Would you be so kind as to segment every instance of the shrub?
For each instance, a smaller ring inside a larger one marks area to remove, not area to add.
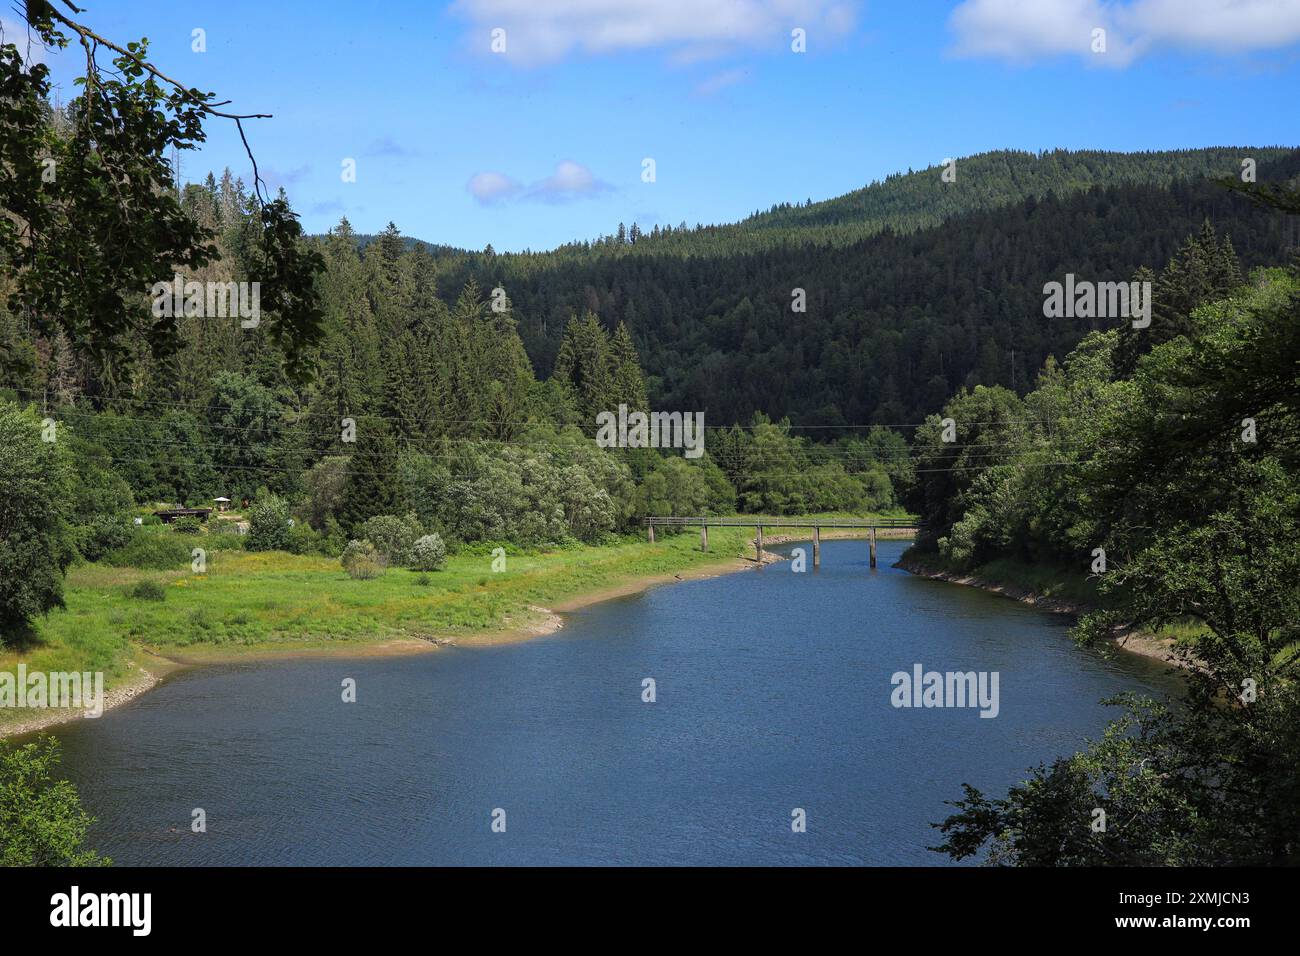
[[[288,550],[290,530],[288,505],[282,498],[270,494],[259,497],[249,514],[250,526],[245,547],[249,551]]]
[[[80,554],[88,561],[100,561],[107,552],[125,547],[131,542],[135,534],[135,529],[129,516],[100,515],[76,529],[77,548]]]
[[[198,534],[202,532],[203,524],[201,520],[196,516],[187,516],[177,517],[170,525],[171,529],[176,533],[181,534]]]
[[[415,580],[416,585],[421,586],[429,586],[431,583],[431,578],[426,574],[420,574]]]
[[[84,811],[75,787],[56,772],[60,754],[60,744],[56,738],[40,737],[36,741],[19,745],[0,740],[0,867],[73,867],[106,865],[111,862],[83,845],[92,818]]]
[[[325,518],[325,539],[321,545],[321,552],[337,558],[348,545],[348,537],[341,524],[334,518]]]
[[[209,551],[226,550],[242,550],[244,546],[245,536],[239,534],[235,529],[224,529],[211,531],[206,539],[206,547]]]
[[[369,580],[383,574],[387,566],[383,556],[369,540],[351,540],[345,548],[340,560],[343,567],[351,578],[361,580]]]
[[[152,513],[142,516],[142,526],[158,526],[162,524],[162,519]]]
[[[166,594],[162,585],[152,580],[141,580],[130,589],[129,596],[136,599],[161,602],[165,600]]]
[[[115,567],[129,567],[154,570],[169,570],[187,566],[191,559],[191,546],[186,540],[160,534],[144,533],[134,535],[131,541],[125,546],[106,553],[103,558],[104,562]]]
[[[302,515],[314,528],[325,529],[327,522],[333,520],[340,509],[344,490],[347,485],[349,458],[340,456],[328,456],[315,463],[303,476],[302,482],[305,492],[305,498],[302,508]]]
[[[435,533],[423,536],[417,539],[411,547],[410,560],[408,565],[412,570],[425,571],[435,571],[443,569],[446,563],[446,548],[440,536]]]
[[[416,541],[424,534],[424,530],[418,519],[412,512],[404,516],[382,515],[373,517],[364,522],[361,531],[362,537],[372,543],[388,564],[396,566],[409,566],[411,559],[411,550]]]
[[[299,555],[325,554],[327,543],[326,537],[313,528],[305,521],[299,521],[289,528],[284,548],[291,553]]]

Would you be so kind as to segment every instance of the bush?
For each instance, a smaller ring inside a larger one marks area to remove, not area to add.
[[[420,537],[414,543],[411,548],[410,560],[408,565],[412,570],[423,571],[435,571],[443,569],[446,563],[446,548],[440,536],[435,533]]]
[[[245,537],[232,529],[223,529],[210,531],[204,543],[208,551],[229,550],[243,550]]]
[[[105,553],[103,562],[115,567],[129,567],[154,570],[170,570],[187,566],[191,559],[191,546],[187,541],[171,536],[152,533],[135,534],[127,546]]]
[[[324,529],[329,521],[333,520],[339,511],[348,478],[349,457],[329,456],[318,461],[303,475],[302,482],[305,492],[305,498],[302,508],[302,516],[315,528]]]
[[[411,550],[416,541],[424,534],[424,529],[418,519],[412,512],[404,516],[382,515],[370,518],[362,525],[361,532],[363,538],[371,542],[389,565],[398,566],[409,566],[411,559]]]
[[[331,517],[326,520],[322,546],[322,553],[331,556],[340,556],[347,544],[349,539],[338,521]]]
[[[142,516],[142,526],[158,526],[163,524],[162,520],[156,515],[151,513]]]
[[[290,532],[288,504],[281,498],[274,495],[260,496],[251,510],[249,518],[250,526],[245,546],[248,551],[288,550]]]
[[[415,584],[419,586],[429,586],[431,583],[431,578],[426,574],[420,574],[415,580]]]
[[[202,532],[203,528],[203,522],[196,516],[187,516],[177,517],[170,525],[173,532],[180,534],[198,534]]]
[[[73,867],[106,865],[112,861],[83,846],[92,819],[83,808],[75,787],[56,772],[61,745],[56,738],[42,737],[33,742],[19,745],[0,740],[0,867]]]
[[[327,541],[324,535],[317,531],[304,521],[299,521],[289,528],[284,549],[296,555],[308,555],[327,554]]]
[[[129,590],[129,596],[136,599],[161,602],[165,600],[166,592],[162,585],[152,580],[141,580]]]
[[[369,540],[351,540],[345,548],[340,560],[343,567],[351,578],[361,580],[373,579],[384,573],[387,566],[383,556]]]
[[[101,515],[76,529],[77,548],[82,557],[89,561],[99,561],[110,551],[126,547],[134,539],[135,529],[129,516]]]

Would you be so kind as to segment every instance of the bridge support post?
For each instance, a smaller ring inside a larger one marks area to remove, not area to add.
[[[763,531],[761,526],[758,526],[755,542],[756,550],[756,560],[761,567],[763,560]]]
[[[869,564],[871,569],[877,569],[876,528],[873,526],[870,530],[870,557]]]
[[[813,544],[813,558],[814,570],[820,567],[820,527],[814,527]]]
[[[709,551],[708,534],[707,525],[701,525],[701,550],[706,553]]]
[[[651,544],[655,543],[655,533],[653,524],[652,523],[648,525],[648,540]]]

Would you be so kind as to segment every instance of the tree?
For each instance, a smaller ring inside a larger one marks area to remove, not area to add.
[[[1300,533],[1300,402],[1293,387],[1300,349],[1300,282],[1279,270],[1258,274],[1249,290],[1191,311],[1186,332],[1156,347],[1141,359],[1132,378],[1102,389],[1095,376],[1106,366],[1105,334],[1081,346],[1081,364],[1071,355],[1064,383],[1052,376],[1043,389],[1060,395],[1025,400],[1028,408],[1064,407],[1095,422],[1089,429],[1070,425],[1060,448],[1081,457],[1078,485],[1064,496],[1049,485],[1025,522],[1037,536],[1066,525],[1059,512],[1078,512],[1093,541],[1106,544],[1109,567],[1099,583],[1104,606],[1080,620],[1075,637],[1095,645],[1131,628],[1152,633],[1173,622],[1182,626],[1173,654],[1184,666],[1188,691],[1175,707],[1129,697],[1115,700],[1125,711],[1100,740],[1071,757],[1035,769],[1027,783],[994,800],[969,787],[954,814],[938,826],[947,838],[937,849],[960,859],[989,846],[991,862],[1025,865],[1207,865],[1294,864],[1300,860]],[[1084,390],[1068,391],[1090,379],[1101,400],[1086,408]],[[970,511],[971,494],[956,503]],[[1101,810],[1106,829],[1093,828]]]
[[[915,480],[904,495],[904,504],[923,519],[928,537],[937,538],[946,533],[961,516],[961,494],[975,483],[980,474],[996,466],[1007,450],[1025,447],[1029,439],[1023,404],[1016,394],[1000,386],[976,386],[972,392],[962,390],[945,405],[941,416],[930,416],[917,431],[915,439]]]
[[[6,403],[0,403],[0,592],[0,639],[9,643],[26,631],[35,618],[63,605],[63,573],[75,556],[71,534],[63,511],[69,489],[69,472],[55,425],[53,433],[34,416]],[[43,435],[56,439],[44,442]]]
[[[617,403],[610,403],[613,396],[611,387],[608,337],[594,312],[588,311],[579,318],[573,318],[566,325],[562,342],[557,356],[553,375],[571,392],[585,422],[593,426],[595,417],[600,411],[613,410]]]
[[[282,406],[275,392],[239,373],[222,371],[214,376],[207,412],[207,426],[210,432],[209,445],[213,449],[212,460],[224,487],[236,491],[228,497],[245,496],[263,483],[283,491],[284,477],[279,470],[276,458],[284,423]]]
[[[250,513],[250,524],[247,536],[246,548],[250,551],[288,550],[290,531],[290,520],[288,504],[281,498],[271,494],[264,494],[259,496]]]
[[[112,862],[83,846],[88,828],[93,821],[82,807],[76,789],[66,780],[54,780],[51,774],[59,759],[59,744],[55,738],[44,737],[18,747],[0,740],[0,866],[102,866]]]
[[[413,544],[411,550],[410,565],[412,570],[423,571],[435,571],[442,570],[446,563],[446,548],[440,536],[434,532],[420,537]]]
[[[1156,277],[1147,269],[1138,270],[1135,282],[1152,282],[1151,326],[1137,330],[1130,325],[1122,326],[1116,360],[1119,372],[1127,374],[1133,372],[1139,357],[1155,346],[1179,336],[1193,334],[1192,312],[1199,306],[1225,296],[1242,283],[1240,265],[1229,238],[1220,239],[1208,218],[1197,235],[1187,237],[1163,270]]]
[[[348,479],[339,516],[341,525],[351,533],[355,533],[365,521],[374,516],[393,513],[399,501],[395,485],[397,458],[397,448],[383,420],[362,423],[359,428],[356,453],[350,458]]]
[[[0,211],[0,256],[16,274],[8,304],[44,334],[64,333],[74,350],[90,355],[100,367],[129,365],[140,341],[158,358],[173,353],[181,341],[177,317],[152,315],[144,292],[178,270],[197,270],[215,257],[212,235],[180,206],[167,153],[192,149],[205,140],[204,121],[215,116],[234,121],[243,137],[243,121],[263,114],[234,114],[219,109],[214,94],[186,87],[149,64],[147,39],[121,46],[61,13],[50,0],[28,0],[26,21],[44,46],[63,49],[73,36],[86,52],[86,74],[80,81],[83,93],[70,102],[62,119],[51,114],[49,72],[45,64],[24,62],[17,44],[0,45]],[[260,282],[262,302],[267,306],[266,334],[283,350],[287,372],[299,378],[307,374],[304,350],[320,337],[320,318],[314,282],[322,263],[314,252],[301,247],[302,229],[285,199],[264,201],[251,152],[258,209],[257,253],[251,280]],[[114,53],[112,69],[103,69],[96,60],[101,47]]]
[[[622,403],[627,405],[630,410],[649,411],[649,405],[645,378],[640,366],[636,348],[630,331],[626,323],[620,323],[614,333],[609,347],[611,402],[616,405]]]
[[[306,493],[301,512],[311,526],[322,532],[326,529],[329,519],[334,518],[339,511],[348,479],[349,458],[341,456],[327,456],[316,462],[304,476],[301,483]]]

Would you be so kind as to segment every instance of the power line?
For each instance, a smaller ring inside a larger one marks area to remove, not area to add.
[[[774,427],[780,430],[809,430],[895,428],[918,428],[936,423],[930,420],[918,423],[872,423],[803,425],[772,422],[757,425],[731,424],[704,424],[703,428],[721,430],[753,430],[763,427]],[[239,406],[222,406],[204,402],[188,402],[142,399],[121,396],[101,399],[106,403],[124,402],[128,404],[201,409],[207,413],[240,411]],[[520,427],[552,423],[537,420],[509,421],[490,419],[454,419],[438,417],[436,421],[449,424],[479,424]],[[958,427],[977,427],[1025,424],[1051,424],[1060,420],[1049,418],[1027,418],[969,422],[958,422]],[[409,416],[361,412],[348,412],[346,416],[359,420],[406,421]],[[591,423],[573,423],[569,426],[597,431],[601,426]],[[33,390],[9,388],[16,393],[35,397],[42,393]],[[678,410],[674,412],[659,411],[658,414],[694,414],[698,413]],[[93,414],[102,414],[112,408],[98,411],[88,410]],[[301,411],[298,406],[281,406]]]

